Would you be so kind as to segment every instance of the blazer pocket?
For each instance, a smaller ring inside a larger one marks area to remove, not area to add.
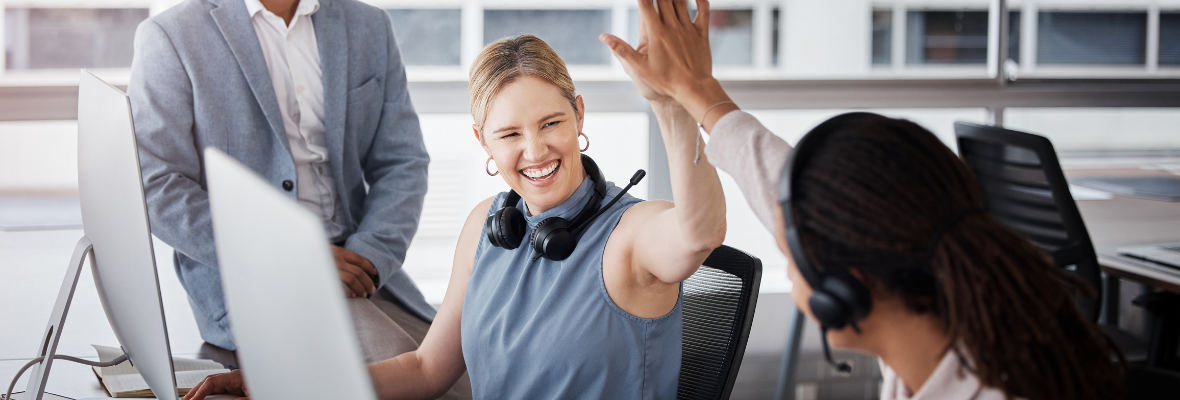
[[[359,87],[349,90],[347,94],[346,117],[346,132],[354,136],[363,143],[367,143],[377,127],[385,103],[380,78],[371,78]]]
[[[376,77],[374,77],[369,79],[357,88],[351,89],[347,92],[347,103],[351,105],[351,104],[369,101],[377,101],[373,98],[378,94],[380,87],[380,80]]]

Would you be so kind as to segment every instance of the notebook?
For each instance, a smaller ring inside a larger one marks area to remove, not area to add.
[[[110,367],[92,367],[101,384],[111,397],[120,398],[150,398],[155,397],[143,377],[139,374],[138,370],[129,361]],[[179,396],[183,396],[208,375],[229,372],[225,367],[216,362],[208,360],[201,360],[173,357],[176,382]],[[124,354],[121,349],[107,346],[93,345],[98,353],[100,361],[109,362]]]

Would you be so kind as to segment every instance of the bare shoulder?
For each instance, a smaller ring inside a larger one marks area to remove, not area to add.
[[[495,195],[486,199],[477,204],[472,210],[468,216],[461,231],[456,248],[454,264],[454,268],[458,270],[462,269],[465,273],[469,274],[474,264],[474,260],[488,212],[495,199]]]
[[[475,238],[474,242],[478,242],[479,234],[483,229],[489,211],[495,199],[495,195],[486,199],[477,204],[472,210],[468,216],[462,229],[459,241],[460,245],[464,243],[464,239],[470,239]],[[469,243],[473,245],[477,243]]]

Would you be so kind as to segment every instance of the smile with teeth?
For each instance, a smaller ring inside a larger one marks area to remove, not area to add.
[[[521,173],[531,180],[542,180],[549,177],[555,173],[560,165],[560,160],[551,163],[547,166],[540,168],[527,168],[520,171]]]

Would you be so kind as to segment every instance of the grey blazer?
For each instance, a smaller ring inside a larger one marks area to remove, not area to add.
[[[175,249],[174,266],[187,293],[202,336],[209,343],[231,350],[236,349],[229,328],[212,232],[202,152],[205,147],[218,147],[255,171],[281,191],[285,181],[297,182],[296,171],[265,60],[243,0],[188,0],[140,24],[135,35],[135,51],[128,93],[131,100],[152,232]],[[345,217],[347,239],[344,247],[369,259],[379,271],[379,287],[421,318],[431,321],[436,313],[401,267],[417,227],[427,186],[428,159],[416,114],[407,92],[405,73],[388,14],[356,0],[320,0],[321,7],[312,17],[319,47],[323,77],[326,133],[339,204]],[[294,200],[295,189],[285,193]]]

